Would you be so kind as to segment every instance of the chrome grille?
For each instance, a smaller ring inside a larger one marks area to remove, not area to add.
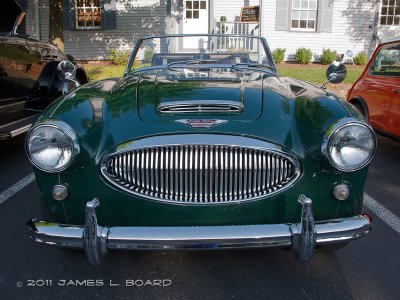
[[[178,203],[192,203],[203,204],[232,202],[249,200],[274,193],[284,188],[297,179],[299,172],[296,160],[286,155],[272,150],[230,145],[166,145],[132,149],[112,154],[106,158],[103,164],[103,174],[112,182],[127,191],[157,200]]]

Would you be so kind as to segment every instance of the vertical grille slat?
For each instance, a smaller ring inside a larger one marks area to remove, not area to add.
[[[223,145],[168,145],[143,148],[117,153],[108,158],[105,165],[109,175],[116,184],[135,193],[170,202],[201,203],[218,203],[249,200],[260,196],[267,195],[280,189],[298,177],[298,169],[291,159],[272,151],[235,146]]]

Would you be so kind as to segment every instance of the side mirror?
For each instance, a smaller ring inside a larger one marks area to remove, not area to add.
[[[337,62],[333,62],[328,68],[326,72],[327,81],[324,85],[328,82],[335,84],[341,83],[345,78],[347,74],[347,70],[344,64],[339,63]]]
[[[70,92],[80,86],[79,82],[75,79],[76,77],[76,68],[74,64],[72,62],[68,61],[62,61],[58,64],[57,69],[57,73],[58,77],[62,82],[62,94],[65,94]]]
[[[72,62],[68,61],[62,61],[58,64],[57,69],[57,74],[60,80],[74,80],[76,76],[76,68],[74,64]]]

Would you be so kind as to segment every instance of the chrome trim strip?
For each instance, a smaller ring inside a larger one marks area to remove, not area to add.
[[[300,223],[288,224],[253,225],[223,226],[163,227],[102,227],[97,224],[96,207],[100,204],[96,198],[86,203],[85,226],[71,226],[41,221],[34,218],[27,223],[27,235],[36,242],[60,247],[75,248],[84,248],[90,263],[99,264],[108,249],[151,250],[200,249],[215,249],[265,247],[292,246],[299,260],[308,261],[311,257],[316,244],[321,244],[350,241],[365,236],[371,229],[371,218],[365,214],[347,218],[314,222],[312,215],[312,200],[302,195],[299,198],[299,202],[302,207],[302,218]]]
[[[157,107],[157,111],[164,114],[175,113],[203,112],[220,112],[237,113],[241,113],[244,108],[242,104],[234,101],[210,100],[191,100],[187,101],[182,101],[166,102],[161,104]]]
[[[338,120],[329,126],[324,135],[321,145],[321,150],[322,154],[329,162],[332,166],[340,171],[347,172],[351,172],[359,170],[366,166],[371,161],[375,154],[377,143],[376,137],[373,129],[367,124],[352,117],[349,117]],[[329,143],[332,136],[342,128],[351,125],[359,125],[368,129],[369,129],[375,141],[374,150],[371,156],[368,161],[367,161],[361,166],[357,168],[343,168],[339,166],[333,161],[328,152]]]
[[[206,205],[254,201],[264,197],[269,197],[290,188],[299,178],[301,173],[299,160],[295,159],[294,155],[277,145],[263,141],[246,137],[208,134],[182,134],[184,135],[162,136],[150,137],[126,143],[117,147],[116,151],[104,154],[100,164],[100,170],[103,177],[111,184],[121,190],[140,197],[160,202],[181,205]],[[140,186],[137,190],[125,185],[113,177],[122,172],[121,170],[114,170],[114,174],[110,174],[107,169],[110,157],[120,157],[126,153],[132,153],[132,151],[140,152],[142,157],[137,163],[136,171],[142,173],[135,179]],[[144,154],[147,150],[156,149],[161,152],[160,175],[161,182],[160,187],[160,193],[143,193],[141,190],[145,189],[144,180],[147,184],[148,177],[145,173],[144,163],[146,162]],[[255,184],[257,172],[248,169],[253,165],[253,156],[250,152],[258,153],[263,152],[269,158],[273,158],[273,163],[268,165],[271,169],[271,182],[267,184],[267,189],[262,193],[250,193],[250,189],[253,190]],[[185,191],[190,196],[180,201],[176,200],[177,189],[175,176],[179,176],[178,171],[175,167],[180,167],[173,161],[177,158],[171,148],[180,146],[189,147],[189,155],[185,162]],[[239,170],[244,168],[244,172],[239,171],[238,185],[238,197],[223,202],[231,192],[231,180],[226,168],[230,167],[225,147],[232,149],[238,149],[239,155]],[[275,157],[281,157],[290,162],[295,169],[289,183],[285,182],[283,187],[276,187],[278,180],[279,171]],[[203,176],[198,176],[203,169],[205,173],[210,172],[210,182],[214,182],[213,199],[207,202],[203,199],[198,199],[198,192],[203,189]],[[204,169],[204,162],[203,151],[198,152],[205,147],[210,147],[211,157],[214,169]],[[192,203],[188,201],[196,197]]]

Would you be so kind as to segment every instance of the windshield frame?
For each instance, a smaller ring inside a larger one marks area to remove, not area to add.
[[[264,49],[268,62],[268,64],[265,64],[271,72],[272,68],[277,73],[277,69],[273,58],[272,53],[265,38],[259,36],[249,35],[227,34],[170,34],[166,35],[159,35],[149,36],[143,37],[138,39],[130,54],[128,62],[124,72],[124,77],[131,73],[137,71],[132,69],[134,63],[134,59],[136,56],[143,42],[147,40],[156,39],[168,38],[175,37],[179,38],[190,37],[205,37],[205,36],[209,37],[242,38],[253,38],[258,40],[261,44]],[[169,67],[166,65],[161,65],[160,68]]]

